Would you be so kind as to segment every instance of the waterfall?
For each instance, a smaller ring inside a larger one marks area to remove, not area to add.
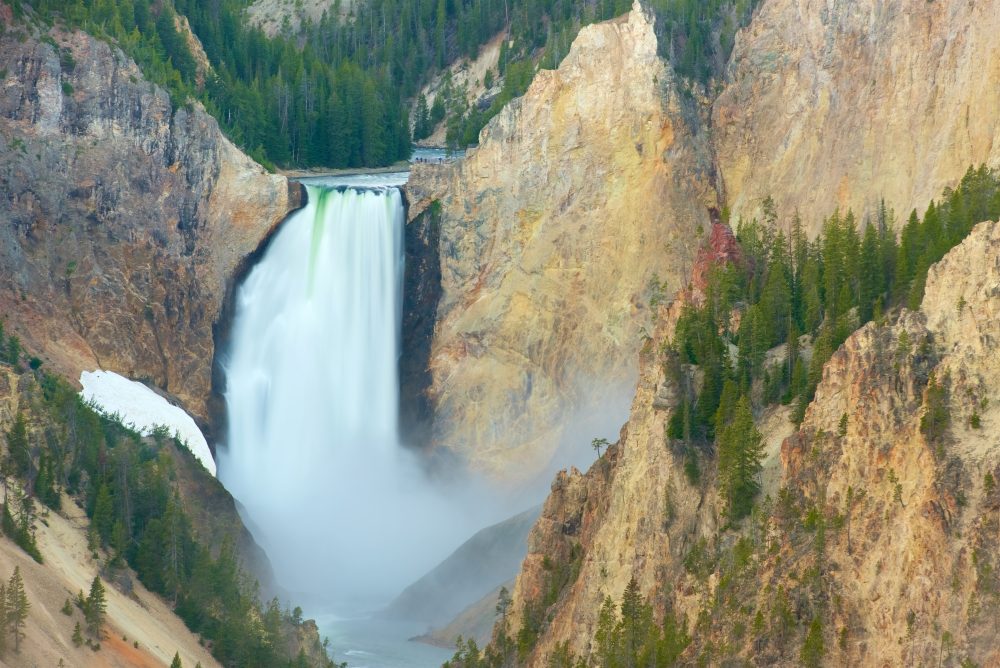
[[[229,430],[227,446],[219,448],[219,477],[241,504],[243,516],[270,557],[279,583],[290,591],[338,600],[387,597],[435,560],[444,541],[467,528],[466,521],[448,528],[449,504],[427,480],[412,454],[400,447],[398,433],[398,371],[404,255],[404,211],[399,189],[309,188],[307,205],[287,219],[238,291],[230,348],[222,363],[225,374]]]

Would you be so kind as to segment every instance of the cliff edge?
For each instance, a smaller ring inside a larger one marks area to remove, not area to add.
[[[482,130],[479,147],[453,165],[415,165],[407,188],[412,218],[438,202],[442,288],[429,363],[434,419],[431,441],[501,479],[524,481],[544,472],[556,450],[570,442],[577,448],[624,417],[636,377],[632,365],[648,315],[649,284],[653,278],[669,292],[681,287],[699,235],[710,226],[708,207],[716,204],[706,139],[697,133],[698,121],[689,119],[672,74],[659,57],[652,21],[637,5],[625,17],[583,28],[557,71],[540,70],[524,96],[512,102]]]
[[[105,368],[156,386],[177,398],[203,425],[207,422],[214,350],[213,329],[238,266],[298,202],[299,189],[290,189],[285,177],[268,174],[223,136],[214,120],[197,105],[174,107],[165,91],[144,80],[139,68],[118,49],[79,31],[39,30],[26,24],[12,24],[0,36],[0,275],[0,311],[6,316],[8,329],[20,335],[50,368],[73,380],[84,370]]]

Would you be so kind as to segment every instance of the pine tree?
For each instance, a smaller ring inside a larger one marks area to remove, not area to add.
[[[654,666],[675,666],[681,655],[690,643],[691,639],[686,630],[686,621],[683,617],[678,620],[671,610],[667,610],[664,616],[661,635],[657,644]]]
[[[597,664],[603,666],[614,666],[620,637],[616,606],[610,596],[606,596],[599,612],[597,627],[595,635],[596,653]]]
[[[920,422],[920,429],[929,442],[939,444],[943,439],[950,425],[950,413],[948,407],[948,393],[946,384],[939,381],[932,375],[928,382],[925,392],[925,402],[926,408]]]
[[[810,252],[807,256],[802,269],[800,282],[801,286],[801,322],[805,332],[812,333],[819,327],[822,320],[822,314],[823,306],[821,290],[820,265],[818,260]]]
[[[125,554],[128,542],[125,526],[121,520],[117,520],[114,525],[112,536],[113,557],[110,564],[115,567],[120,567],[125,565]]]
[[[79,621],[77,621],[74,627],[74,630],[72,636],[72,641],[75,647],[79,647],[84,644],[84,639],[82,633]]]
[[[735,381],[728,379],[725,382],[720,400],[718,409],[715,416],[715,433],[720,435],[731,422],[735,413],[740,397],[739,387]]]
[[[894,300],[900,301],[909,294],[911,282],[915,272],[917,262],[922,250],[921,246],[919,220],[916,211],[913,210],[901,232],[895,265],[896,271],[893,293]]]
[[[27,432],[27,424],[23,413],[18,412],[11,427],[6,434],[8,449],[8,469],[13,476],[26,477],[30,471],[31,458]]]
[[[182,662],[178,652],[175,652],[175,655],[170,665],[170,668],[182,668]]]
[[[927,275],[931,263],[928,257],[922,256],[917,262],[910,281],[909,290],[906,299],[906,304],[909,309],[913,311],[918,311],[922,303]]]
[[[55,510],[59,510],[61,506],[61,499],[55,485],[55,479],[56,475],[52,458],[44,448],[39,456],[38,473],[35,482],[35,495],[46,505]]]
[[[111,540],[115,520],[114,517],[114,508],[112,498],[107,484],[101,483],[95,500],[92,518],[92,525],[96,530],[102,545],[107,545]]]
[[[434,130],[430,126],[430,122],[429,113],[425,96],[421,93],[418,99],[416,110],[416,116],[414,124],[413,139],[418,140],[423,139],[429,135]]]
[[[760,306],[762,313],[756,324],[760,324],[763,330],[760,335],[764,340],[767,348],[782,342],[787,331],[787,325],[792,299],[792,295],[785,269],[787,261],[777,257],[768,268],[767,275],[761,296]]]
[[[21,346],[19,338],[11,334],[7,341],[5,355],[7,363],[11,365],[17,366],[19,362],[21,353]]]
[[[95,576],[92,582],[89,595],[86,600],[84,611],[85,620],[87,624],[88,633],[99,641],[106,611],[106,596],[104,587],[99,576]]]
[[[636,666],[639,662],[639,657],[643,644],[648,640],[652,623],[652,610],[639,591],[637,582],[633,576],[624,590],[621,606],[620,636],[625,666]]]
[[[825,652],[823,638],[822,623],[819,617],[814,617],[809,627],[800,655],[801,663],[807,668],[819,668],[822,664],[822,659]]]
[[[752,508],[754,499],[760,488],[758,477],[760,472],[763,455],[763,441],[760,433],[755,426],[748,398],[744,395],[738,402],[731,422],[724,429],[718,440],[719,476],[722,495],[727,500],[729,517],[735,521],[749,515]]]
[[[14,637],[15,645],[15,651],[19,651],[20,640],[24,637],[23,628],[26,622],[30,606],[25,590],[19,567],[15,567],[14,571],[6,587],[6,612],[5,616],[8,628]]]
[[[881,264],[878,235],[873,225],[868,224],[865,228],[861,249],[860,266],[860,322],[865,323],[872,319],[874,307],[876,300],[883,292],[883,282],[884,277]]]

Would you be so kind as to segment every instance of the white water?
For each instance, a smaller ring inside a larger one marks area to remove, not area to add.
[[[238,292],[229,357],[223,363],[227,379],[228,445],[219,449],[219,477],[243,506],[244,517],[273,562],[278,583],[298,598],[343,611],[360,611],[384,603],[489,518],[427,480],[414,456],[400,446],[397,426],[404,217],[400,193],[396,188],[332,190],[309,186],[309,204],[285,222]]]

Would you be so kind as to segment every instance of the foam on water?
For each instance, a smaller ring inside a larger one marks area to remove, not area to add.
[[[273,562],[278,582],[302,600],[333,602],[345,611],[380,605],[428,568],[484,521],[483,515],[426,478],[414,454],[401,446],[398,431],[398,366],[402,304],[404,210],[399,190],[392,187],[357,189],[308,186],[308,204],[287,220],[238,291],[230,349],[224,362],[229,429],[226,447],[219,447],[219,477],[241,503],[243,515]]]

